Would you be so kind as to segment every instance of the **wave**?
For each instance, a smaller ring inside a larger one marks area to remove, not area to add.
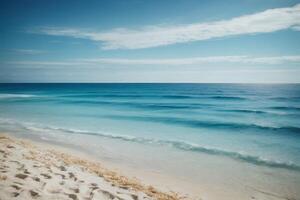
[[[17,98],[27,98],[36,97],[36,95],[26,94],[0,94],[0,99],[4,99]]]
[[[244,113],[248,113],[263,114],[268,114],[269,112],[259,110],[255,110],[241,109],[233,109],[229,110],[220,110],[222,111],[229,112]]]
[[[288,113],[281,113],[273,112],[269,110],[263,110],[241,109],[221,109],[216,107],[216,105],[209,103],[178,103],[174,102],[162,103],[157,103],[155,102],[151,103],[144,102],[122,101],[111,101],[107,100],[87,99],[53,99],[51,100],[56,101],[63,104],[78,104],[94,106],[95,105],[102,106],[100,105],[122,106],[141,109],[145,109],[153,111],[157,110],[188,109],[202,109],[221,112],[239,113],[260,114],[271,114],[273,115],[278,114],[282,115]],[[300,108],[294,107],[264,107],[264,109],[283,110],[281,109],[292,110],[300,110]]]
[[[150,98],[169,99],[202,99],[229,100],[244,100],[248,99],[244,97],[232,96],[217,95],[217,96],[212,95],[200,94],[99,94],[95,93],[97,94],[77,94],[63,95],[59,95],[59,97],[74,98],[72,97],[79,98],[128,98]]]
[[[190,99],[188,98],[195,99],[207,99],[224,100],[246,100],[248,99],[244,97],[234,96],[229,96],[219,95],[215,96],[205,95],[163,95],[162,97],[166,98],[177,99]]]
[[[298,96],[292,96],[288,97],[272,97],[268,99],[279,101],[299,101],[300,99],[300,97]]]
[[[67,134],[88,135],[108,138],[112,139],[116,139],[124,141],[152,145],[169,146],[180,150],[187,151],[195,152],[227,157],[236,160],[253,164],[262,166],[300,171],[300,166],[292,162],[286,162],[266,159],[259,156],[246,154],[245,153],[230,151],[223,149],[213,148],[192,143],[184,141],[169,140],[165,140],[149,138],[139,137],[124,135],[119,135],[101,132],[88,131],[84,130],[80,130],[64,128],[59,127],[45,126],[29,123],[22,123],[11,120],[2,120],[2,122],[12,123],[12,124],[20,126],[27,130],[37,132],[42,132],[45,138],[44,132],[53,132],[57,133],[57,131],[63,133]]]
[[[162,98],[179,99],[193,98],[196,96],[190,95],[168,95],[150,94],[74,94],[70,95],[60,95],[60,97],[67,97],[92,98],[102,97],[105,98]]]
[[[145,95],[131,94],[100,94],[94,93],[96,94],[91,93],[93,94],[77,94],[63,95],[59,95],[59,97],[65,97],[70,98],[68,97],[74,98],[72,97],[79,98],[96,98],[100,97],[109,98],[136,98],[149,97],[149,95]]]
[[[204,121],[188,119],[184,118],[166,117],[152,117],[148,116],[144,117],[138,116],[130,116],[110,115],[106,115],[103,117],[119,120],[141,121],[150,122],[169,124],[171,124],[189,127],[196,128],[211,128],[215,129],[220,128],[220,129],[239,130],[255,130],[253,131],[259,130],[277,132],[289,133],[300,134],[300,127],[289,126],[275,127],[269,126],[265,126],[254,124],[237,123],[231,122],[209,121]]]
[[[272,106],[274,107],[269,107],[269,109],[281,110],[288,111],[300,111],[300,107],[288,106]]]
[[[202,146],[195,144],[189,143],[184,141],[164,140],[150,139],[146,138],[129,136],[121,135],[113,135],[100,133],[96,133],[84,131],[72,130],[67,131],[73,133],[86,134],[90,134],[90,135],[106,137],[115,139],[119,139],[124,141],[128,141],[146,144],[150,144],[167,145],[181,150],[197,152],[201,153],[205,153],[213,155],[217,155],[229,157],[233,159],[239,160],[258,165],[268,166],[271,167],[291,169],[300,171],[300,166],[297,165],[291,162],[287,163],[285,162],[275,161],[264,159],[258,156],[250,155],[245,154],[237,152],[233,152],[219,149]],[[59,129],[64,131],[65,129]]]
[[[197,103],[193,104],[177,103],[152,103],[132,102],[112,101],[91,100],[59,100],[60,103],[69,104],[75,104],[92,105],[90,106],[97,105],[103,105],[122,106],[126,106],[134,108],[145,109],[153,110],[176,109],[194,109],[198,108],[212,106],[209,104],[201,104]]]
[[[247,100],[247,98],[243,97],[228,96],[210,96],[212,97],[207,97],[213,99],[230,100]]]
[[[161,110],[168,109],[187,109],[196,108],[196,106],[190,105],[171,104],[132,104],[130,105],[138,108],[149,109],[153,110],[152,109],[160,110],[163,109]]]
[[[300,166],[297,165],[291,162],[286,163],[288,162],[275,161],[262,158],[258,156],[250,155],[242,153],[229,151],[213,148],[206,147],[204,146],[200,146],[196,144],[193,144],[181,141],[163,141],[163,143],[170,144],[175,147],[179,149],[184,150],[196,152],[200,152],[215,155],[219,155],[229,157],[236,160],[243,161],[254,164],[258,165],[269,166],[267,167],[283,168],[290,169],[300,171]]]
[[[162,95],[161,97],[169,99],[190,99],[197,98],[201,98],[201,96],[197,95],[198,96],[194,95]]]

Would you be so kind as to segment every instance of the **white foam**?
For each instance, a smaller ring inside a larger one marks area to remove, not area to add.
[[[0,99],[15,98],[29,98],[34,97],[37,95],[25,94],[0,94]]]

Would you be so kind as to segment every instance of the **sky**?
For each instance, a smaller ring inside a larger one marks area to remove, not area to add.
[[[300,83],[300,0],[228,0],[224,1],[214,0],[164,0],[160,1],[146,0],[100,0],[96,1],[36,0],[0,0],[0,82],[173,82],[206,83]]]

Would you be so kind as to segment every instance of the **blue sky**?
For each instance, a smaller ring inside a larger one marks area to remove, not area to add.
[[[64,1],[2,0],[0,8],[0,82],[234,82],[291,83],[300,82],[300,1],[282,0],[241,0],[237,1],[191,0],[175,0],[153,1],[140,0],[124,1],[120,0],[94,1]]]

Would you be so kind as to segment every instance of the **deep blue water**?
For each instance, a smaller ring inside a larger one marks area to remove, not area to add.
[[[74,134],[99,136],[99,138],[110,138],[116,140],[149,145],[165,145],[177,150],[194,153],[198,152],[226,157],[251,164],[290,169],[300,171],[300,84],[294,84],[158,84],[0,84],[0,130],[29,130],[39,132],[46,137],[49,133],[70,135]]]

